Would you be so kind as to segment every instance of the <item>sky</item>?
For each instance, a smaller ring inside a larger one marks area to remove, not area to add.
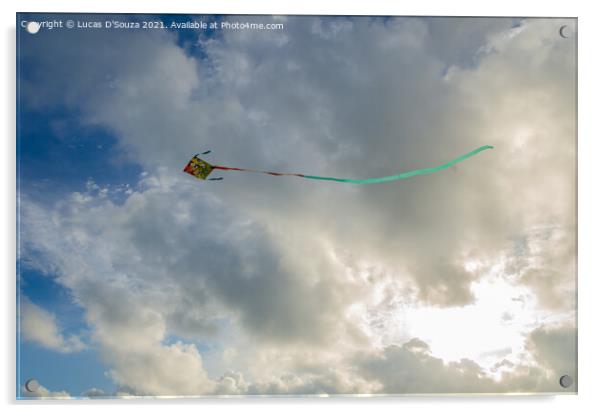
[[[573,19],[268,16],[217,16],[55,15],[19,14],[18,20],[130,21],[134,20],[282,23],[282,30],[42,29],[34,35],[18,29],[18,356],[17,365],[18,397],[102,397],[291,394],[559,393],[576,392],[576,40],[559,36],[560,26],[576,29]],[[192,155],[211,149],[206,161],[232,166],[350,178],[376,177],[440,164],[485,144],[495,147],[445,171],[386,184],[358,186],[285,177],[214,171],[224,181],[199,181],[181,171]],[[22,385],[32,377],[42,385],[31,393]],[[575,380],[566,390],[557,381],[566,374]]]

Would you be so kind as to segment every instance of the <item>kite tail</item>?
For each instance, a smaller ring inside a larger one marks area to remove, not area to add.
[[[487,149],[493,149],[492,145],[485,145],[441,165],[435,167],[413,170],[394,175],[376,178],[362,179],[352,179],[329,177],[316,176],[292,173],[282,173],[249,169],[213,165],[213,169],[259,173],[275,176],[294,176],[308,179],[330,181],[357,184],[373,184],[382,183],[405,179],[419,175],[425,175],[446,169],[475,155]]]
[[[484,145],[470,152],[443,164],[435,167],[430,168],[418,169],[394,175],[376,178],[362,179],[352,179],[336,178],[316,176],[307,175],[303,176],[307,179],[324,180],[349,183],[358,184],[372,184],[390,182],[392,181],[406,179],[414,176],[430,174],[450,167],[487,149],[493,149],[493,146],[489,145]]]

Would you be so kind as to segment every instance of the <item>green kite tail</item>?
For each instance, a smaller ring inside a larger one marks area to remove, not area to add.
[[[489,145],[485,145],[439,166],[430,168],[418,169],[394,175],[376,178],[362,179],[350,179],[305,175],[302,176],[308,179],[323,180],[359,184],[372,184],[389,182],[409,178],[414,176],[430,174],[450,167],[487,149],[493,149],[493,146]]]

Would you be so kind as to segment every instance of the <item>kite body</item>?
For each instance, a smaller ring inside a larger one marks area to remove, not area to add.
[[[213,170],[215,168],[211,164],[199,158],[196,154],[189,162],[186,166],[183,171],[199,179],[205,180]]]
[[[413,170],[394,175],[376,178],[360,179],[337,178],[291,173],[282,173],[240,168],[213,165],[195,155],[186,166],[183,171],[190,174],[198,179],[206,180],[213,170],[236,171],[245,172],[260,173],[275,176],[293,176],[307,179],[329,181],[357,184],[372,184],[389,182],[409,178],[414,176],[430,174],[450,167],[487,149],[493,149],[493,146],[485,145],[441,165],[434,167]],[[220,180],[224,178],[209,178],[209,180]],[[207,151],[202,154],[208,154],[211,151]]]

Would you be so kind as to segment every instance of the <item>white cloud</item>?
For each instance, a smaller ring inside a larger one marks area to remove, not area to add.
[[[47,388],[40,384],[34,391],[29,391],[25,386],[21,386],[20,391],[21,397],[28,398],[40,398],[45,399],[43,398],[56,399],[68,399],[72,396],[67,392],[63,390],[61,391],[52,391],[47,389]]]
[[[108,395],[101,389],[95,388],[91,388],[82,393],[83,398],[84,397],[93,398],[99,398],[108,397]]]
[[[49,349],[63,353],[66,353],[83,350],[86,346],[77,335],[66,336],[62,333],[55,316],[42,308],[33,303],[26,296],[21,296],[20,307],[20,332],[24,340],[33,342]]]

